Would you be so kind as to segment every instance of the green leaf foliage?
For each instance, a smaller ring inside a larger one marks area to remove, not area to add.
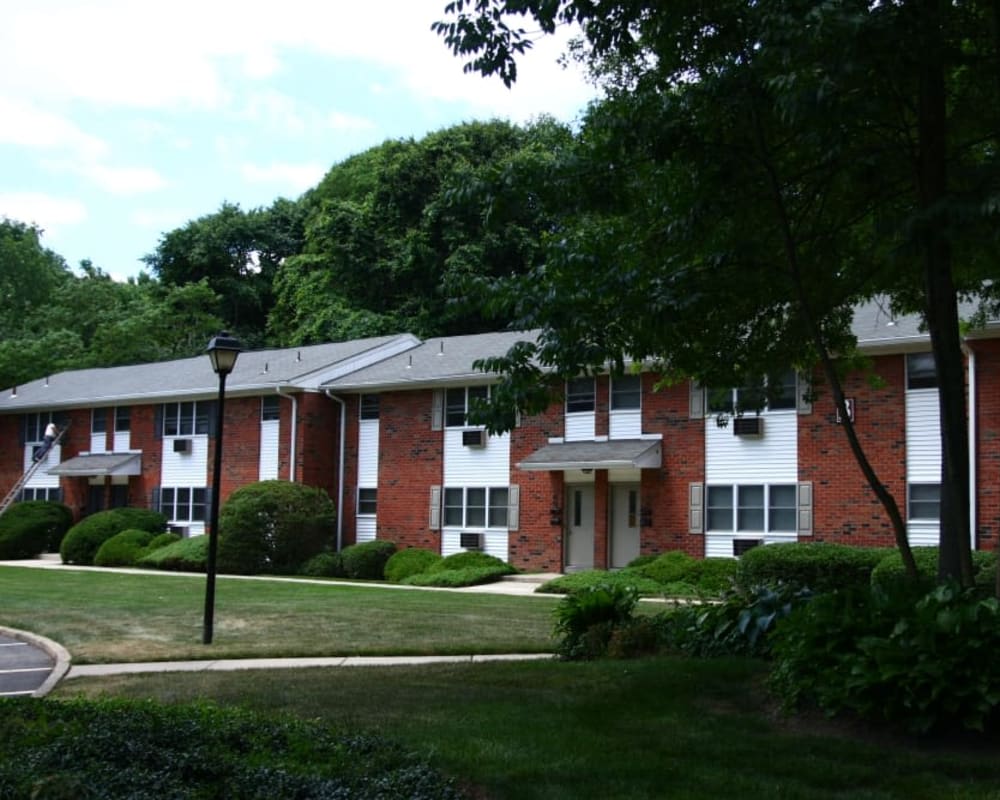
[[[185,537],[164,546],[154,548],[150,547],[145,554],[140,557],[136,563],[139,567],[165,570],[169,571],[198,572],[202,573],[206,572],[207,555],[209,539],[208,535]]]
[[[308,559],[300,569],[300,574],[312,577],[326,577],[341,578],[346,577],[341,554],[336,552],[324,551]]]
[[[553,612],[555,619],[554,634],[559,640],[557,651],[560,656],[569,659],[588,659],[605,655],[614,630],[630,622],[639,597],[638,592],[631,586],[609,583],[591,587],[568,595],[561,600]]]
[[[72,524],[72,511],[65,504],[49,501],[24,501],[12,505],[0,518],[0,560],[35,558],[45,552],[57,551],[63,537]]]
[[[60,554],[63,562],[81,565],[92,565],[94,557],[103,543],[120,532],[130,529],[137,529],[156,534],[165,532],[167,521],[165,516],[159,512],[146,509],[132,508],[117,508],[94,513],[85,518],[71,528],[63,539],[60,548]]]
[[[413,575],[427,572],[443,560],[441,556],[429,550],[413,547],[398,550],[390,557],[385,565],[384,572],[386,580],[394,583],[398,583]]]
[[[133,566],[146,552],[155,535],[147,531],[132,529],[128,529],[113,536],[102,544],[95,554],[93,561],[95,566],[110,567]]]
[[[401,582],[407,585],[446,588],[457,588],[495,582],[501,579],[506,575],[511,574],[509,565],[502,563],[500,565],[470,566],[440,570],[433,568],[429,571],[413,574],[405,578]]]
[[[0,751],[0,796],[14,798],[105,798],[109,800],[153,800],[157,798],[223,797],[244,800],[255,798],[328,798],[340,800],[376,800],[393,797],[457,800],[463,796],[452,783],[415,755],[377,736],[341,733],[322,723],[202,704],[172,705],[114,700],[40,703],[36,700],[0,698]]]
[[[246,485],[232,493],[219,514],[218,566],[220,571],[238,574],[295,574],[307,560],[329,548],[335,535],[335,508],[325,490],[287,481],[269,480]]]
[[[868,585],[873,570],[889,552],[883,548],[862,548],[822,542],[794,542],[775,544],[752,548],[741,556],[736,574],[736,584],[744,590],[762,584],[785,583],[819,592]]]
[[[348,578],[364,580],[383,580],[385,576],[385,568],[387,563],[396,550],[396,543],[385,540],[374,540],[351,545],[344,548],[340,553],[345,574]]]

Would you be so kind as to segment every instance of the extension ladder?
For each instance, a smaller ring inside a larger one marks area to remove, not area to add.
[[[33,461],[27,469],[0,503],[0,515],[2,515],[15,501],[23,488],[39,468],[44,464],[47,459],[47,453],[45,458]],[[53,441],[50,449],[60,443],[69,426],[68,424],[59,431],[59,433]]]

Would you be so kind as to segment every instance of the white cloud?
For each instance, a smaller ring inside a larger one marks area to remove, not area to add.
[[[23,222],[37,225],[50,236],[63,227],[83,223],[88,217],[87,210],[83,203],[74,199],[62,198],[37,192],[17,192],[13,193],[0,193],[0,215]]]
[[[167,186],[168,182],[157,170],[147,167],[116,167],[93,164],[83,166],[77,171],[83,176],[91,180],[105,190],[117,195],[131,195],[159,190]]]
[[[98,157],[107,151],[107,146],[102,140],[87,134],[71,121],[59,115],[41,110],[27,103],[20,102],[0,96],[0,119],[4,120],[0,128],[0,143],[20,146],[32,149],[67,151],[79,157],[89,159]]]
[[[339,112],[331,112],[327,117],[327,122],[330,128],[337,131],[344,132],[350,131],[354,132],[375,130],[377,127],[372,120],[360,116]]]
[[[282,186],[298,192],[304,191],[316,185],[323,177],[330,168],[326,165],[314,163],[310,164],[272,163],[264,166],[251,164],[244,164],[240,170],[242,176],[248,183],[269,183]]]

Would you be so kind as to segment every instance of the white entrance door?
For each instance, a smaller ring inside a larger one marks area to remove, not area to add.
[[[590,569],[594,567],[594,489],[592,485],[571,486],[567,489],[567,509],[568,521],[567,528],[566,571]]]
[[[611,568],[623,568],[638,556],[640,551],[639,498],[639,487],[635,485],[614,485],[612,489],[611,544]]]

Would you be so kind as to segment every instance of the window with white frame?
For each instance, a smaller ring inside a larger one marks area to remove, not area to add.
[[[796,485],[756,485],[717,485],[708,487],[706,496],[707,530],[722,532],[796,532],[796,515],[797,489]]]
[[[280,419],[280,398],[275,395],[270,395],[261,397],[261,421],[276,421]]]
[[[114,409],[114,429],[116,433],[130,432],[130,407],[126,406],[119,406]]]
[[[98,434],[106,433],[109,413],[109,409],[105,408],[99,408],[91,410],[91,434]]]
[[[358,495],[357,514],[360,516],[372,516],[376,515],[377,509],[377,488],[358,488]]]
[[[160,493],[160,511],[172,521],[204,521],[206,517],[206,505],[207,489],[203,487],[162,487]]]
[[[933,354],[928,352],[906,354],[907,390],[937,388],[938,384],[936,366]]]
[[[709,389],[707,395],[708,411],[714,414],[726,413],[731,414],[737,411],[772,411],[796,409],[797,376],[793,369],[770,374],[765,380],[753,381],[742,387],[721,389]]]
[[[595,408],[595,381],[593,377],[579,377],[567,381],[566,388],[566,413],[578,413],[593,412]]]
[[[625,375],[613,378],[611,384],[611,391],[610,406],[612,411],[623,410],[636,410],[641,408],[641,375]]]
[[[488,400],[489,386],[473,386],[447,389],[445,395],[445,427],[467,427],[468,412],[478,403]]]
[[[940,484],[936,483],[929,484],[908,484],[908,519],[915,520],[940,520]]]
[[[449,527],[478,528],[506,528],[508,520],[509,487],[445,487],[444,492],[444,524]]]
[[[20,501],[30,501],[32,500],[57,502],[62,500],[62,490],[59,488],[26,488],[22,488],[19,498]]]
[[[38,413],[30,413],[25,415],[25,443],[39,443],[43,441],[45,430],[48,424],[54,420],[51,412],[42,412]]]
[[[198,434],[207,434],[209,429],[209,403],[201,402],[181,402],[163,404],[163,427],[162,432],[164,436],[188,436]]]

